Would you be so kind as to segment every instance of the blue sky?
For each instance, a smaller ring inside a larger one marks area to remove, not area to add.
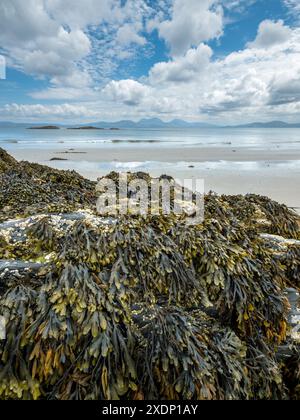
[[[26,121],[77,121],[116,120],[125,118],[138,119],[146,117],[159,117],[165,120],[180,118],[193,121],[232,123],[277,119],[300,122],[300,0],[85,0],[0,0],[1,29],[0,34],[0,52],[6,61],[6,79],[0,80],[0,115],[2,120]]]

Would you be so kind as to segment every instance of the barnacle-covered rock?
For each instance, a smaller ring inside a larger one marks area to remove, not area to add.
[[[32,287],[36,287],[40,286],[44,280],[46,275],[49,271],[50,267],[45,264],[33,263],[28,263],[21,261],[14,261],[0,260],[0,296],[4,294],[7,290],[20,285],[29,285]]]

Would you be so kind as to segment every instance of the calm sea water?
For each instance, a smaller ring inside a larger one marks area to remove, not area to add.
[[[136,145],[140,145],[144,147],[163,147],[172,145],[172,147],[194,146],[205,147],[233,147],[231,146],[270,150],[282,149],[300,150],[300,129],[150,129],[123,129],[119,131],[99,130],[90,130],[88,131],[60,129],[62,130],[29,130],[22,128],[0,128],[0,147],[10,150],[27,148],[31,149],[42,148],[53,148],[64,149],[67,147],[83,147],[87,148],[110,147],[114,146],[118,148]]]

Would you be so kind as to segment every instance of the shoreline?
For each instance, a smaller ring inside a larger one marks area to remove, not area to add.
[[[73,150],[65,148],[60,149],[56,148],[42,148],[38,149],[34,148],[9,148],[9,152],[18,160],[30,160],[34,158],[35,161],[47,161],[52,158],[67,154],[71,157],[73,161],[81,161],[84,154],[84,160],[92,162],[98,161],[103,162],[108,162],[116,160],[122,162],[145,161],[176,162],[180,161],[195,162],[208,162],[225,161],[240,162],[267,161],[271,162],[276,161],[287,161],[300,160],[300,150],[283,149],[271,150],[243,147],[198,147],[193,146],[177,147],[171,147],[167,146],[159,147],[159,144],[155,144],[155,147],[126,146],[126,147],[97,147],[92,148],[86,147],[73,147]]]
[[[96,148],[92,149],[75,147],[71,149],[21,149],[8,150],[18,161],[23,160],[41,164],[58,169],[74,170],[83,176],[91,180],[96,180],[114,170],[119,172],[130,171],[134,172],[139,171],[147,172],[152,176],[159,176],[164,173],[179,179],[204,179],[206,192],[213,191],[219,194],[244,194],[252,193],[267,196],[278,202],[300,210],[300,187],[299,183],[300,175],[300,151],[275,151],[247,149],[242,147],[234,149],[236,153],[228,148],[200,148],[190,147],[182,148],[132,147]],[[56,158],[66,158],[66,161],[52,160]]]

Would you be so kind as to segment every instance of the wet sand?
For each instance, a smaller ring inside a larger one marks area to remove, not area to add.
[[[22,149],[20,148],[10,151],[17,159],[22,160],[49,161],[51,158],[66,155],[70,160],[77,161],[85,160],[91,162],[108,162],[116,160],[122,162],[151,161],[170,162],[187,161],[185,162],[229,161],[243,162],[252,161],[281,161],[300,160],[300,150],[281,149],[275,150],[258,149],[242,147],[238,148],[222,147],[201,147],[189,146],[181,147],[157,146],[133,146],[124,147],[116,145],[114,147],[82,148],[76,148],[73,152],[65,149],[65,154],[63,150],[51,149]]]
[[[300,208],[300,150],[276,149],[269,150],[256,148],[207,147],[193,146],[180,147],[160,146],[156,145],[99,147],[95,148],[75,148],[71,150],[45,149],[23,149],[19,148],[11,151],[12,155],[19,160],[26,160],[43,164],[60,169],[73,169],[88,178],[95,180],[113,170],[128,171],[142,170],[154,176],[158,176],[165,173],[179,179],[204,179],[206,191],[214,191],[220,194],[241,194],[254,193],[268,196],[278,202],[286,204],[291,207]],[[68,161],[49,161],[54,158],[64,158]],[[141,165],[133,164],[141,161]]]

